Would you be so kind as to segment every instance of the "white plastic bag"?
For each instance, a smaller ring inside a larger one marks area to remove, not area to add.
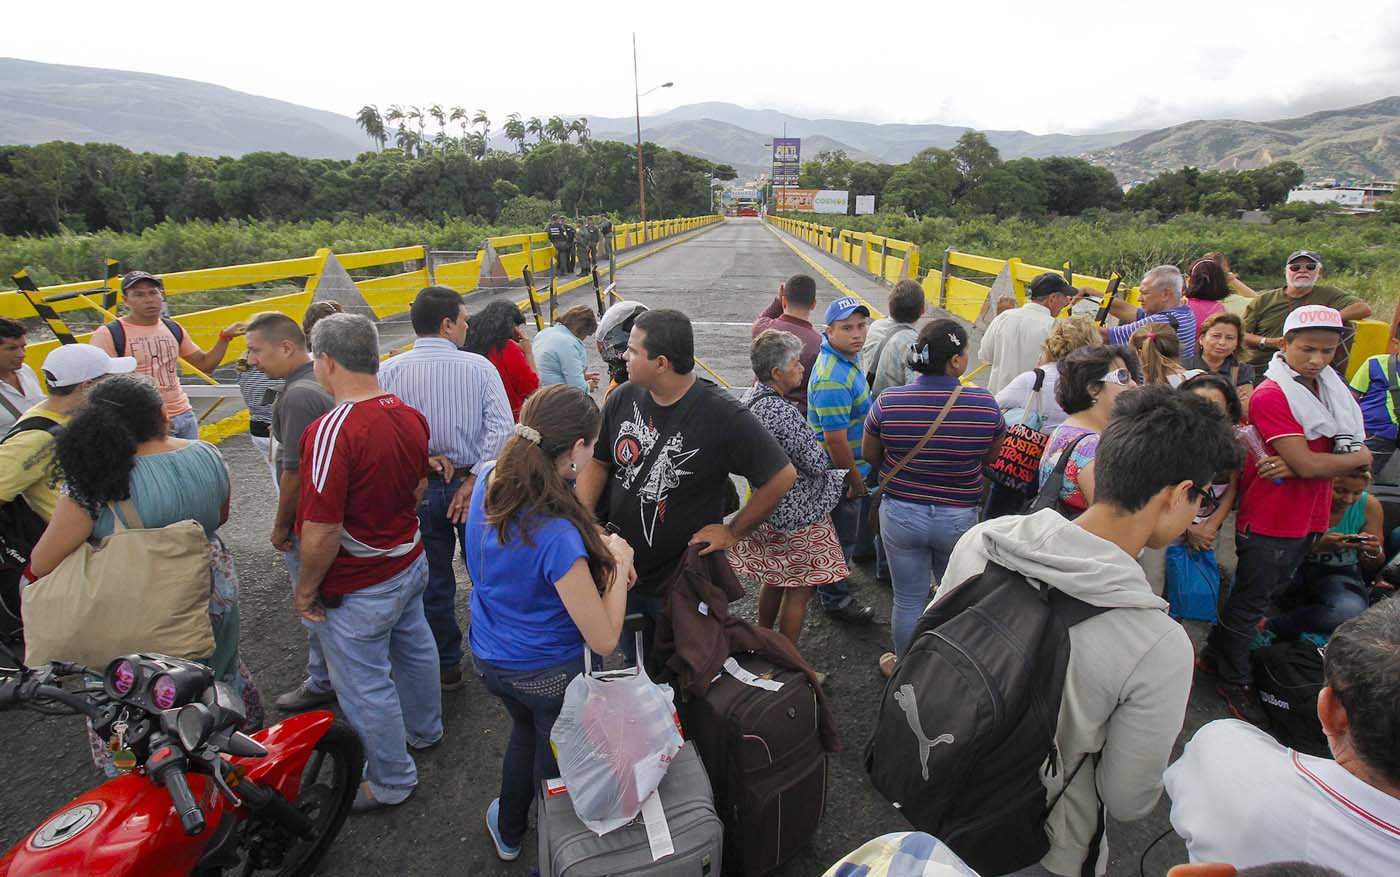
[[[641,667],[639,636],[637,668],[617,673],[594,674],[588,671],[575,677],[566,689],[563,706],[550,735],[560,771],[576,813],[585,826],[601,836],[630,822],[637,817],[645,800],[655,791],[682,743],[671,688],[653,683]],[[592,657],[585,647],[586,662]]]

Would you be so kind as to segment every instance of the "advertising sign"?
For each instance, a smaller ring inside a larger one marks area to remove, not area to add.
[[[873,195],[857,195],[855,201],[855,212],[857,215],[866,214],[873,214],[875,211],[875,196]]]
[[[848,214],[849,194],[847,190],[819,190],[813,198],[813,208],[816,213],[839,214]]]
[[[775,202],[775,209],[779,212],[814,212],[814,206],[813,201],[819,190],[789,188],[785,189],[775,188],[773,193]]]
[[[759,199],[759,192],[755,189],[727,189],[721,191],[721,205],[727,207],[734,206],[737,202],[746,201],[757,202]]]
[[[776,187],[790,187],[799,185],[800,161],[800,138],[775,138],[772,143],[772,184]]]

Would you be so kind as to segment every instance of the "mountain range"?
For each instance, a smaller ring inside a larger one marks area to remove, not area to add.
[[[141,73],[0,58],[0,144],[34,144],[55,140],[116,143],[137,151],[235,156],[257,151],[281,151],[309,157],[352,158],[372,146],[353,118],[192,80]],[[1186,164],[1211,169],[1251,168],[1286,158],[1300,163],[1310,177],[1400,177],[1400,99],[1399,95],[1363,105],[1278,121],[1199,120],[1153,131],[1131,130],[1069,135],[996,130],[983,131],[1005,159],[1077,154],[1111,169],[1122,182],[1142,180]],[[928,147],[950,148],[969,127],[934,124],[881,124],[835,119],[808,119],[769,109],[750,109],[726,102],[695,103],[643,118],[643,139],[736,168],[744,178],[767,171],[772,137],[801,137],[804,158],[837,149],[858,160],[901,164]],[[636,135],[633,117],[588,117],[592,138],[633,142]],[[514,145],[497,135],[491,145],[510,150]]]

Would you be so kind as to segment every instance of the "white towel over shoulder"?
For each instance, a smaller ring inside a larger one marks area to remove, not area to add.
[[[1359,440],[1365,437],[1363,417],[1359,406],[1346,383],[1333,368],[1325,368],[1318,377],[1319,395],[1315,395],[1296,379],[1301,376],[1286,363],[1282,352],[1277,352],[1269,363],[1265,375],[1281,387],[1294,417],[1302,426],[1307,440],[1325,437],[1347,436]]]

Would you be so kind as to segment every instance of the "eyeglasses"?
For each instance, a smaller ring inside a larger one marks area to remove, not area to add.
[[[1130,370],[1124,367],[1121,367],[1115,370],[1111,370],[1098,380],[1102,383],[1110,383],[1122,386],[1136,386],[1136,382]]]
[[[1193,485],[1189,490],[1188,495],[1198,500],[1199,504],[1198,514],[1208,516],[1214,513],[1219,508],[1221,499],[1213,490]]]
[[[1314,270],[1318,267],[1318,263],[1314,262],[1297,262],[1288,264],[1288,269],[1291,271],[1310,271]]]

